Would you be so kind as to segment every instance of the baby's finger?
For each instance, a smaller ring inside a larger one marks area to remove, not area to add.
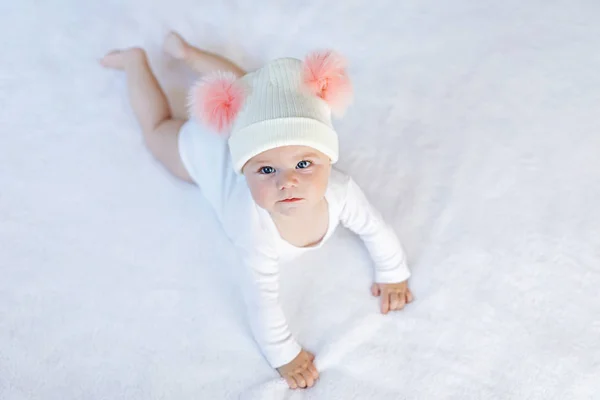
[[[306,383],[303,377],[300,373],[297,373],[293,375],[294,378],[298,387],[300,388],[304,388],[306,387]]]
[[[401,293],[398,295],[399,301],[396,309],[399,310],[403,309],[405,307],[406,303],[406,295],[405,293]]]
[[[313,379],[312,374],[308,369],[301,371],[301,374],[303,378],[306,383],[306,387],[312,387],[314,384],[314,377]]]
[[[376,297],[380,295],[380,290],[379,285],[378,285],[375,283],[373,283],[371,287],[371,291],[372,295]]]
[[[400,302],[398,293],[394,292],[393,291],[390,295],[390,310],[396,310],[398,307]]]
[[[290,376],[285,378],[290,389],[296,389],[298,387],[296,382],[294,378]]]
[[[389,310],[389,294],[385,289],[382,291],[381,302],[381,311],[383,314],[387,314]]]
[[[410,289],[407,289],[406,296],[406,301],[407,303],[411,303],[414,299],[412,292],[411,293]]]
[[[319,377],[319,373],[314,364],[315,363],[310,363],[308,367],[308,369],[310,372],[313,378],[313,379],[317,380]]]

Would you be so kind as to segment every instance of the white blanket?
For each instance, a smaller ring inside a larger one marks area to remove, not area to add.
[[[596,1],[365,1],[215,1],[179,0],[45,1],[10,1],[0,6],[0,245],[0,399],[367,399],[591,399],[600,397],[600,3]],[[322,378],[311,390],[291,392],[264,360],[251,337],[233,273],[237,259],[199,190],[168,175],[146,150],[128,103],[124,73],[102,69],[96,60],[111,48],[144,45],[178,115],[184,115],[185,93],[195,75],[159,51],[167,29],[175,29],[195,45],[223,54],[250,70],[280,56],[302,57],[313,50],[330,46],[348,57],[357,98],[345,117],[336,122],[341,142],[340,168],[351,174],[398,232],[409,257],[416,302],[404,311],[382,316],[370,291],[370,259],[358,239],[341,229],[325,247],[288,266],[283,273],[283,303],[294,334],[314,354]]]

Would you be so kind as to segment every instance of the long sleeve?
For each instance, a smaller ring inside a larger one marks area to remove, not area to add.
[[[249,251],[242,251],[245,274],[245,278],[243,283],[250,324],[254,337],[266,359],[274,369],[290,362],[299,354],[301,348],[292,335],[279,302],[279,268],[277,259],[258,250],[253,249]]]
[[[340,223],[361,237],[374,262],[375,270],[375,281],[379,283],[396,283],[406,281],[410,276],[410,272],[406,262],[405,254],[397,236],[391,227],[384,221],[382,216],[372,205],[352,178],[349,179],[345,201],[340,217]]]

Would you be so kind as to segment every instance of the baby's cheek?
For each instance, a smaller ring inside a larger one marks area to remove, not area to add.
[[[258,192],[258,196],[260,205],[264,207],[268,205],[269,201],[269,195],[267,190],[263,189],[262,189]]]
[[[307,190],[303,191],[303,195],[308,198],[311,202],[315,203],[318,202],[323,195],[323,192],[320,187],[319,187],[313,182],[312,182],[306,185]]]
[[[263,186],[259,186],[256,191],[255,200],[259,206],[266,209],[270,209],[275,201],[273,198],[273,194],[271,190],[267,187]]]
[[[317,196],[323,196],[326,191],[328,183],[328,177],[325,171],[319,171],[313,178],[310,186],[313,190],[313,194]]]
[[[247,178],[247,182],[253,199],[259,206],[263,207],[263,203],[261,191],[261,187],[260,182],[252,178]]]

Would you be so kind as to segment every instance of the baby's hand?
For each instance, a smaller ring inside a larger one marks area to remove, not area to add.
[[[312,387],[319,376],[319,374],[313,362],[315,356],[303,349],[294,360],[287,364],[278,368],[277,369],[280,374],[287,382],[291,389]]]
[[[399,310],[403,309],[405,305],[413,301],[413,296],[408,286],[408,280],[400,283],[387,284],[379,283],[372,283],[371,291],[374,296],[381,296],[381,312],[386,315],[391,310]]]

